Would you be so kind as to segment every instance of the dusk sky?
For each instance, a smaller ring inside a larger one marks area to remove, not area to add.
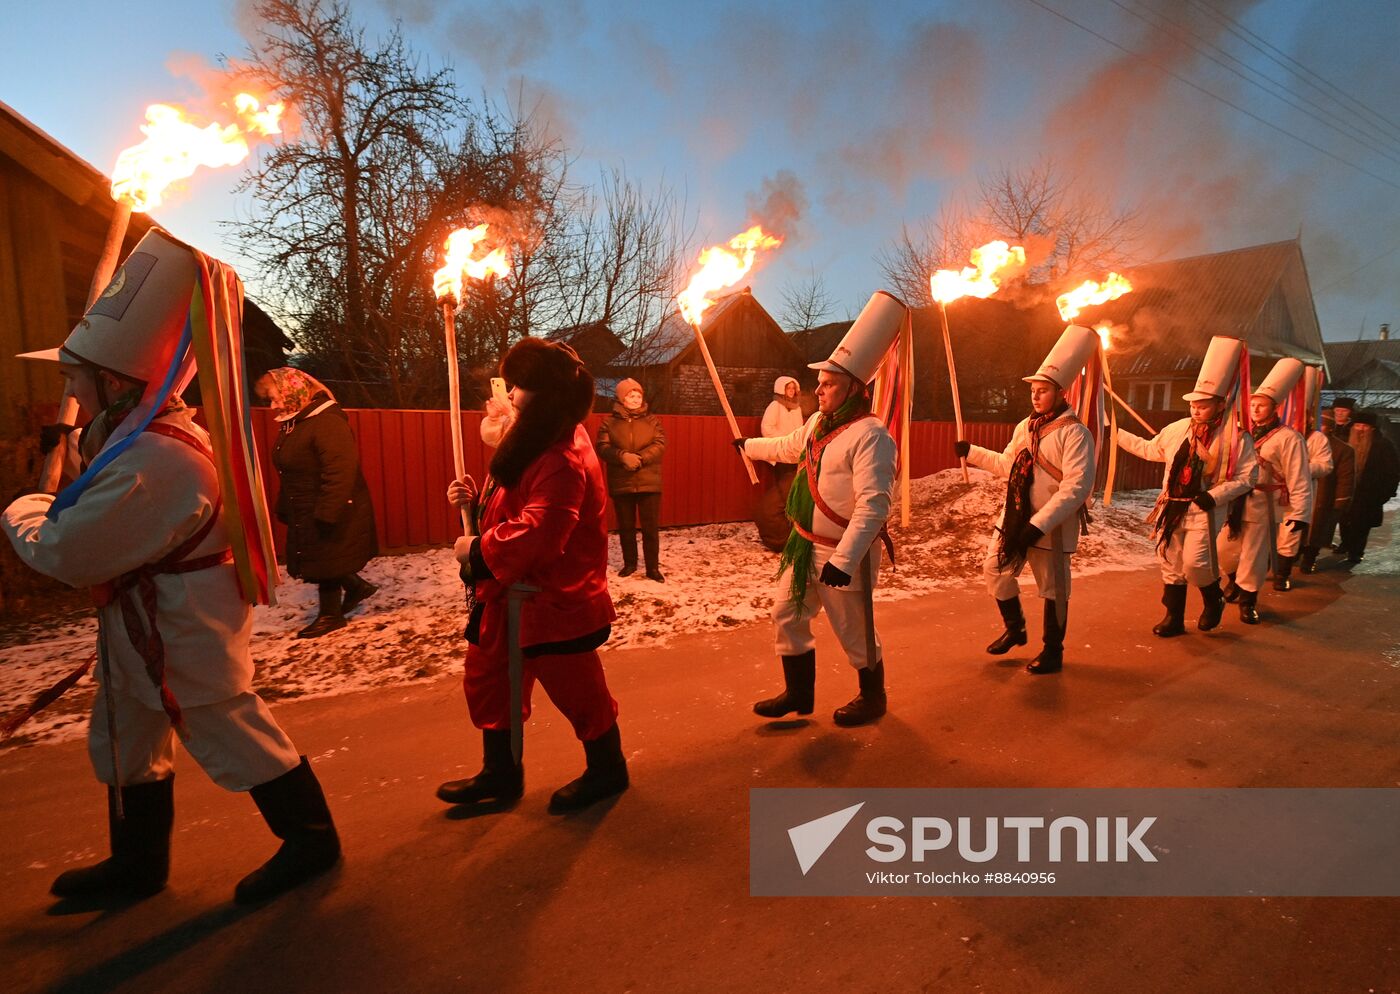
[[[617,165],[646,187],[667,183],[682,194],[703,242],[723,240],[744,226],[746,199],[785,169],[799,180],[809,203],[792,239],[756,274],[755,293],[777,314],[782,286],[817,271],[840,302],[832,320],[853,314],[882,280],[875,256],[901,229],[970,194],[989,171],[1051,157],[1065,173],[1146,215],[1143,262],[1294,237],[1299,229],[1325,338],[1348,339],[1400,318],[1400,33],[1400,4],[1386,0],[982,0],[976,3],[631,3],[609,2],[508,3],[354,0],[353,10],[373,34],[400,19],[409,42],[433,64],[451,64],[464,91],[513,104],[517,94],[549,119],[576,156],[576,180]],[[178,66],[244,52],[250,20],[233,2],[59,2],[7,8],[0,99],[105,172],[123,147],[135,143],[147,103],[195,99],[200,89]],[[202,173],[153,213],[172,232],[239,265],[231,239],[218,225],[240,211],[234,169]],[[1251,69],[1274,79],[1294,108],[1243,80]],[[1315,74],[1312,88],[1269,45]],[[1240,76],[1226,71],[1227,58],[1214,45],[1249,67]]]

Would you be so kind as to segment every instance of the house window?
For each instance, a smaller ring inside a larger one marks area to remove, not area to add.
[[[1171,410],[1171,381],[1159,381],[1157,382],[1136,382],[1131,385],[1129,403],[1137,410],[1162,411]]]

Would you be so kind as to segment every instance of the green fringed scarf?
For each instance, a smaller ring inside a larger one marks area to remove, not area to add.
[[[778,573],[779,578],[789,567],[792,572],[790,584],[790,599],[800,616],[809,580],[813,571],[814,543],[802,535],[796,524],[810,532],[813,526],[815,506],[812,488],[820,471],[820,462],[809,466],[805,459],[791,486],[786,505],[786,517],[795,523],[781,554]],[[812,444],[866,412],[865,394],[859,393],[850,398],[834,413],[820,418],[807,445]]]

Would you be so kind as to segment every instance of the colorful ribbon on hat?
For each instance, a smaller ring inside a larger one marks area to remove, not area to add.
[[[900,500],[901,525],[908,526],[911,508],[909,447],[910,443],[914,378],[912,316],[907,309],[903,327],[881,363],[872,386],[872,411],[884,424],[895,442],[897,455],[896,482]]]

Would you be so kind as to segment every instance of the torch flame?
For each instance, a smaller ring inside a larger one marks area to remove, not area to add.
[[[450,233],[444,244],[446,258],[443,266],[434,273],[434,293],[440,301],[450,297],[460,302],[462,295],[462,284],[464,276],[481,281],[493,275],[503,277],[510,273],[510,261],[504,248],[495,248],[480,258],[474,258],[478,244],[486,238],[489,224],[483,223],[471,228],[460,228]]]
[[[1067,321],[1077,316],[1083,308],[1098,305],[1122,296],[1132,290],[1132,285],[1127,279],[1116,273],[1111,273],[1103,283],[1087,280],[1076,288],[1057,297],[1056,303],[1062,318]]]
[[[1094,326],[1093,330],[1097,333],[1101,341],[1102,350],[1106,352],[1111,350],[1112,346],[1111,334],[1112,322],[1104,321]]]
[[[759,225],[754,225],[731,239],[726,245],[711,246],[703,250],[698,257],[699,269],[677,298],[679,308],[686,321],[698,328],[704,313],[714,302],[707,297],[719,290],[732,286],[744,277],[752,267],[759,251],[775,248],[782,244],[782,238],[765,233]]]
[[[262,110],[260,101],[250,94],[242,93],[235,98],[235,107],[245,122],[228,124],[210,123],[201,127],[192,121],[180,107],[155,103],[146,108],[146,123],[139,128],[146,137],[142,142],[121,152],[114,167],[111,192],[114,199],[127,201],[135,211],[147,211],[161,204],[165,190],[172,183],[189,177],[201,166],[213,168],[239,164],[249,155],[248,135],[264,136],[280,133],[279,120],[285,106],[277,102]]]
[[[964,296],[970,296],[985,299],[995,293],[1000,285],[996,273],[1011,265],[1021,266],[1025,265],[1025,252],[1022,246],[1010,247],[1006,241],[996,240],[974,249],[970,254],[971,265],[959,271],[939,270],[930,277],[931,296],[934,300],[945,305]]]

